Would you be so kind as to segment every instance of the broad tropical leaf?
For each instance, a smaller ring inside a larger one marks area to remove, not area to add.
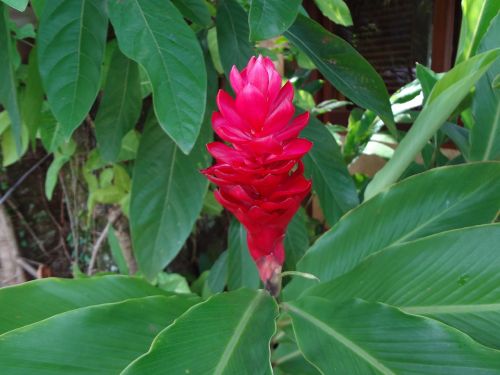
[[[134,362],[124,371],[124,375],[141,374],[211,374],[215,375],[232,374],[264,374],[271,373],[269,353],[269,342],[275,330],[274,319],[277,313],[277,305],[266,292],[242,289],[237,291],[214,296],[207,301],[193,307],[157,336],[152,345],[149,352]]]
[[[107,29],[106,3],[99,0],[75,0],[73,1],[47,1],[44,6],[40,21],[37,43],[40,74],[50,107],[57,120],[61,125],[64,135],[67,139],[84,119],[89,111],[98,93],[101,69],[104,54]]]
[[[351,15],[348,7],[343,0],[315,0],[316,4],[323,14],[332,21],[336,23],[347,27],[353,25]]]
[[[0,334],[19,328],[67,311],[93,305],[117,302],[132,298],[137,298],[158,295],[167,296],[171,294],[154,287],[143,280],[124,276],[102,276],[98,277],[75,279],[58,279],[52,278],[39,280],[0,289]]]
[[[500,4],[495,0],[483,0],[479,1],[475,0],[462,0],[462,21],[460,29],[460,35],[456,62],[459,63],[466,60],[474,55],[484,34],[485,34],[492,20],[500,11]]]
[[[244,287],[253,288],[257,288],[260,282],[259,275],[255,264],[250,255],[247,243],[247,234],[245,229],[237,220],[233,219],[231,222],[228,232],[228,236],[227,277],[227,284],[229,289],[232,290]]]
[[[443,124],[469,92],[471,88],[489,68],[500,55],[500,48],[478,55],[456,66],[442,77],[434,86],[423,109],[415,122],[398,146],[393,156],[389,161],[375,176],[368,186],[365,192],[365,199],[369,199],[398,180],[432,136]]]
[[[177,7],[184,17],[201,26],[208,27],[211,23],[211,16],[205,0],[172,0],[172,3]]]
[[[306,138],[313,142],[313,147],[309,153],[304,156],[304,162],[306,175],[313,180],[313,189],[318,195],[322,210],[329,224],[332,225],[336,223],[342,215],[359,204],[358,195],[353,181],[344,162],[340,149],[332,135],[320,121],[312,117],[310,122],[306,128],[302,131],[301,136]]]
[[[120,50],[128,57],[144,67],[151,82],[153,91],[153,103],[156,116],[162,128],[175,142],[185,155],[191,151],[199,134],[205,109],[206,91],[206,71],[201,48],[192,29],[186,24],[181,14],[170,1],[156,0],[109,0],[108,4],[110,16],[118,41]]]
[[[399,307],[409,313],[429,316],[440,320],[465,332],[477,341],[489,346],[500,348],[500,339],[497,334],[500,330],[500,260],[496,246],[500,241],[500,224],[491,224],[446,232],[403,244],[390,247],[369,257],[350,272],[336,279],[310,289],[306,294],[340,302],[357,297],[367,300],[382,302]]]
[[[105,161],[116,161],[121,148],[121,142],[124,135],[134,127],[139,117],[142,105],[142,101],[140,88],[139,69],[136,63],[123,55],[117,48],[113,53],[104,89],[104,93],[100,105],[95,121],[95,128],[100,154]]]
[[[0,104],[7,110],[12,126],[13,135],[15,142],[16,153],[20,155],[22,150],[21,139],[22,126],[21,117],[17,94],[17,86],[15,73],[13,64],[11,60],[12,43],[8,26],[8,9],[0,2],[0,52],[0,83]]]
[[[304,254],[308,248],[310,243],[307,227],[306,225],[307,215],[303,209],[301,208],[295,215],[288,226],[284,242],[285,252],[286,255],[285,260],[285,268],[288,270],[295,270],[296,264]]]
[[[30,0],[2,0],[4,3],[17,10],[17,11],[24,12],[28,4],[28,1]]]
[[[321,25],[303,15],[299,14],[295,22],[284,35],[313,61],[315,65],[320,71],[335,87],[356,104],[364,108],[369,109],[377,113],[387,126],[395,133],[395,127],[387,90],[383,81],[375,70],[348,42],[324,29]]]
[[[285,305],[291,315],[299,347],[307,359],[325,374],[333,375],[338,374],[362,375],[375,374],[393,375],[400,374],[433,374],[440,375],[445,373],[466,375],[471,374],[498,374],[500,359],[500,352],[483,346],[473,341],[470,337],[441,323],[430,319],[406,314],[395,308],[386,305],[365,302],[360,300],[349,301],[339,305],[322,298],[308,297]]]
[[[249,15],[250,39],[255,41],[268,39],[280,35],[291,26],[297,16],[301,4],[301,0],[276,1],[262,0],[253,0],[251,3]]]
[[[253,48],[249,41],[249,33],[248,18],[246,13],[236,0],[221,0],[218,4],[216,22],[218,49],[222,66],[227,77],[234,64],[240,70],[244,68],[248,62],[249,58],[254,54]]]
[[[12,375],[34,373],[38,375],[91,374],[117,374],[131,362],[148,350],[155,336],[199,300],[195,297],[178,297],[152,296],[119,302],[86,307],[59,314],[31,325],[14,330],[0,336],[0,372]]]
[[[207,166],[209,159],[203,146],[208,138],[209,127],[204,128],[198,140],[199,143],[187,157],[152,119],[147,125],[140,144],[134,170],[132,186],[130,214],[131,231],[135,255],[140,269],[150,280],[169,263],[179,252],[190,233],[201,210],[205,193],[208,187],[208,182],[201,174],[199,170]]]
[[[472,106],[472,112],[475,120],[475,124],[470,133],[470,160],[496,160],[500,159],[500,88],[494,88],[493,82],[500,74],[500,59],[497,59],[481,79],[477,83]],[[500,23],[500,14],[491,21],[491,25],[487,32],[484,36],[478,49],[479,53],[499,47]]]
[[[318,239],[298,264],[298,270],[314,274],[323,282],[329,281],[351,270],[367,256],[390,246],[399,244],[444,231],[480,224],[489,223],[496,217],[500,201],[500,163],[489,162],[437,168],[407,179],[395,185],[385,193],[380,194],[348,213],[331,229]],[[314,285],[312,281],[294,279],[284,291],[288,298],[299,295],[307,287]]]

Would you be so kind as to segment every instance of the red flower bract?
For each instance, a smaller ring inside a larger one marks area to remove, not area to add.
[[[235,100],[225,91],[220,90],[217,97],[219,112],[215,112],[212,117],[213,128],[222,140],[232,143],[232,147],[220,142],[213,142],[207,145],[208,152],[217,160],[215,165],[202,171],[218,188],[215,192],[216,199],[238,219],[247,229],[250,254],[256,263],[262,280],[268,288],[270,282],[278,278],[285,257],[283,243],[286,227],[299,207],[301,202],[311,189],[311,182],[305,179],[303,175],[304,168],[300,159],[311,149],[312,143],[308,140],[297,138],[300,132],[308,124],[309,114],[304,113],[294,118],[293,93],[293,86],[288,82],[282,86],[282,79],[269,58],[260,56],[251,58],[246,68],[239,72],[234,66],[230,74],[230,81],[236,96]]]

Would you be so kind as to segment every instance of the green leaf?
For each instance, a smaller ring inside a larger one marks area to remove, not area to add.
[[[112,225],[108,230],[107,240],[113,259],[118,268],[118,269],[121,274],[128,275],[130,272],[128,265],[123,254],[121,246],[117,236]]]
[[[117,302],[127,299],[158,295],[169,296],[170,294],[152,286],[141,279],[122,276],[102,276],[82,279],[60,279],[52,278],[39,280],[0,289],[0,330],[0,334],[43,320],[51,316],[83,307],[100,304]]]
[[[207,80],[205,66],[201,48],[192,29],[186,24],[181,14],[170,1],[158,0],[110,0],[108,4],[110,16],[118,41],[120,50],[128,57],[144,67],[151,82],[153,90],[153,103],[156,116],[162,128],[175,142],[186,155],[193,147],[199,134],[205,109]]]
[[[48,200],[52,199],[53,192],[58,180],[59,173],[63,166],[70,160],[71,156],[58,153],[54,153],[54,158],[52,162],[47,170],[45,181],[45,194]]]
[[[391,159],[376,175],[365,191],[365,199],[369,199],[386,188],[398,179],[412,162],[428,141],[437,131],[469,92],[472,87],[500,55],[500,48],[478,55],[456,66],[442,77],[435,85],[427,100],[426,104],[417,119],[399,145]]]
[[[223,291],[225,286],[227,282],[228,268],[228,262],[227,264],[228,256],[228,251],[225,251],[220,254],[219,258],[215,261],[209,273],[207,280],[207,285],[212,293],[218,293]]]
[[[22,126],[20,110],[17,95],[17,86],[15,73],[11,55],[12,43],[8,23],[8,9],[4,5],[0,3],[0,52],[0,77],[0,103],[8,112],[12,126],[12,130],[17,157],[21,155],[22,143],[21,139],[22,133]]]
[[[251,56],[254,55],[253,47],[249,42],[249,28],[247,15],[243,8],[234,0],[221,0],[218,4],[216,23],[216,27],[218,47],[221,62],[225,73],[228,77],[233,64],[240,70],[246,66]]]
[[[441,131],[449,138],[450,138],[460,151],[466,160],[468,158],[470,154],[469,133],[468,129],[449,122],[447,122],[441,127]]]
[[[104,89],[103,97],[95,120],[96,136],[99,146],[100,154],[105,161],[116,161],[120,151],[122,139],[135,125],[140,115],[142,104],[142,100],[140,88],[139,71],[137,64],[123,55],[117,48],[112,57],[109,71]]]
[[[195,303],[196,299],[174,296],[170,297],[160,296],[154,296],[127,300],[122,302],[86,307],[62,313],[28,326],[8,332],[0,337],[0,372],[13,375],[22,375],[34,372],[38,375],[77,374],[117,374],[135,359],[146,352],[155,336]]]
[[[301,4],[301,0],[276,1],[270,0],[252,0],[250,7],[248,22],[250,27],[250,40],[255,41],[269,39],[281,34],[290,27],[296,18]]]
[[[21,109],[22,117],[29,131],[30,139],[33,146],[35,145],[36,138],[38,130],[44,98],[44,94],[41,80],[38,67],[37,54],[36,47],[31,50],[29,57],[28,70],[26,82],[26,88],[23,94],[21,104]]]
[[[106,3],[100,0],[76,0],[72,1],[47,1],[43,9],[40,21],[37,41],[38,55],[40,74],[50,107],[57,120],[61,125],[64,135],[67,139],[84,119],[91,108],[99,89],[99,81],[104,53],[107,29]]]
[[[169,291],[180,294],[192,294],[188,284],[186,280],[182,275],[174,273],[170,273],[160,272],[157,276],[156,280],[157,280],[158,287],[164,290]]]
[[[2,161],[2,165],[5,167],[11,165],[20,160],[27,150],[29,145],[29,133],[27,128],[23,123],[21,131],[21,148],[20,150],[16,148],[16,142],[12,126],[7,129],[3,134],[1,138]]]
[[[495,350],[483,347],[464,334],[436,321],[422,317],[408,315],[390,306],[358,300],[346,302],[340,305],[315,297],[308,297],[285,305],[291,315],[299,347],[307,359],[312,363],[324,374],[383,374],[387,375],[410,374],[497,374],[500,361],[500,353]]]
[[[321,374],[307,361],[305,359],[295,343],[291,342],[282,342],[273,353],[272,361],[274,374],[281,374],[286,375],[290,374],[311,375],[317,375]],[[280,370],[281,372],[276,372]]]
[[[458,49],[456,63],[457,64],[466,60],[475,55],[477,49],[482,38],[489,26],[491,21],[500,11],[500,4],[495,0],[484,0],[480,1],[472,0],[462,0],[462,21],[460,29],[460,36],[458,44]]]
[[[306,225],[307,215],[303,209],[299,209],[292,219],[288,226],[284,242],[285,251],[286,255],[285,260],[285,266],[286,270],[295,270],[297,262],[302,258],[309,246],[309,238]]]
[[[341,25],[348,27],[353,25],[351,15],[348,7],[343,0],[315,0],[315,2],[318,7],[325,16],[335,23]]]
[[[348,42],[324,29],[321,25],[303,15],[299,14],[295,22],[284,35],[309,57],[320,71],[335,87],[356,104],[364,108],[372,110],[379,115],[392,132],[396,133],[395,127],[387,90],[383,81],[375,70]]]
[[[313,142],[313,147],[309,153],[304,156],[305,174],[313,180],[313,188],[319,197],[321,208],[329,224],[332,225],[345,213],[359,204],[359,200],[354,183],[348,171],[343,159],[340,149],[332,135],[320,121],[315,118],[311,118],[307,127],[302,131],[301,136],[306,138]]]
[[[142,374],[210,374],[217,375],[228,374],[264,374],[271,373],[269,353],[269,342],[275,330],[275,323],[274,319],[277,314],[277,305],[266,292],[243,289],[234,292],[217,295],[204,302],[191,308],[156,337],[148,353],[138,359],[125,369],[123,375]],[[194,334],[185,334],[190,331]]]
[[[204,0],[172,0],[172,2],[180,11],[184,17],[201,26],[206,27],[211,24],[211,16],[207,4]]]
[[[24,12],[28,4],[28,0],[2,0],[4,3],[17,10],[17,11]]]
[[[247,233],[245,229],[234,217],[230,224],[228,232],[228,254],[227,265],[228,269],[227,280],[228,289],[233,290],[243,287],[253,288],[257,288],[260,282],[259,275],[255,263],[250,255],[247,243]]]
[[[493,83],[496,76],[500,75],[500,59],[497,59],[482,78],[477,83],[472,106],[472,111],[476,124],[472,129],[470,133],[470,141],[471,145],[470,156],[470,160],[496,160],[500,159],[500,88],[493,88]],[[493,19],[490,27],[484,36],[478,49],[479,53],[499,47],[498,37],[500,34],[500,14]]]
[[[442,76],[442,74],[438,74],[434,72],[429,68],[423,65],[417,63],[416,70],[416,74],[422,88],[422,92],[424,96],[424,104],[436,83]]]
[[[337,302],[341,302],[356,297],[371,301],[383,302],[400,308],[409,313],[430,316],[465,332],[478,342],[500,349],[500,339],[496,333],[500,330],[500,295],[497,287],[500,283],[500,261],[495,247],[500,241],[500,224],[490,224],[445,232],[404,244],[390,247],[369,257],[350,272],[336,279],[312,288],[306,294],[321,297]]]
[[[190,233],[202,207],[204,195],[208,187],[208,182],[199,171],[208,164],[208,156],[203,146],[209,130],[206,126],[198,140],[198,144],[187,157],[162,130],[154,120],[148,123],[141,139],[133,175],[130,215],[131,231],[134,249],[139,267],[148,279],[154,278],[179,252]]]
[[[220,58],[220,57],[217,38],[217,33],[216,28],[211,28],[207,33],[207,39],[208,49],[210,53],[211,60],[213,64],[214,67],[219,74],[223,74],[224,72]]]
[[[323,282],[329,281],[351,270],[367,256],[390,246],[403,243],[447,230],[491,222],[496,217],[500,201],[500,163],[489,162],[437,168],[409,178],[391,187],[387,192],[380,194],[351,211],[345,216],[331,229],[318,239],[298,264],[298,270],[316,275]],[[315,284],[299,279],[292,281],[285,290],[287,298],[298,296],[304,289]],[[422,192],[433,192],[426,195]]]

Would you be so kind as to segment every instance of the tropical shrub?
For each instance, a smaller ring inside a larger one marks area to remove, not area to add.
[[[95,270],[73,234],[74,279],[48,278],[0,289],[0,374],[500,374],[500,227],[497,222],[500,205],[500,21],[498,1],[462,0],[463,16],[456,64],[448,73],[437,73],[419,64],[416,68],[417,79],[390,96],[375,69],[348,43],[308,17],[300,1],[174,0],[32,0],[28,9],[28,0],[2,0],[0,7],[0,130],[3,166],[17,162],[28,149],[40,144],[53,158],[45,180],[46,196],[51,197],[59,181],[58,174],[69,165],[87,189],[85,218],[93,217],[98,207],[111,207],[128,219],[138,273],[109,231],[113,261],[121,274],[84,275],[78,268],[88,262],[90,274]],[[301,131],[296,154],[286,148],[299,134],[278,139],[283,129],[273,129],[265,140],[254,138],[247,144],[234,122],[220,123],[232,106],[232,93],[219,94],[219,113],[213,116],[219,84],[241,96],[239,72],[260,53],[264,70],[256,73],[252,85],[266,74],[280,84],[263,99],[253,92],[238,109],[238,115],[260,124],[269,113],[254,107],[277,95],[282,83],[270,61],[286,61],[287,99],[286,120],[279,124]],[[195,281],[165,270],[183,248],[197,222],[224,216],[201,169],[219,186],[219,199],[239,220],[230,221],[226,248]],[[237,181],[241,189],[255,188],[256,197],[281,191],[278,183],[269,193],[260,179],[277,177],[294,180],[299,188],[286,190],[287,204],[270,194],[259,208],[265,210],[291,209],[281,216],[256,215],[250,224],[247,216],[257,203],[240,202],[227,185]],[[221,179],[221,166],[235,150],[215,140],[211,122],[219,136],[252,157],[284,155],[292,163],[282,176],[267,158],[264,170],[233,168]],[[396,150],[382,153],[388,162],[374,177],[349,175],[348,165],[381,137],[397,144]],[[304,80],[316,69],[351,101],[315,103],[313,96],[321,82]],[[336,23],[350,25],[350,12],[343,1],[315,0],[321,10]],[[347,129],[323,124],[315,115],[349,104],[352,110]],[[312,197],[321,207],[327,224],[318,223],[306,209],[297,209],[312,180]],[[34,22],[22,28],[11,21],[11,7],[20,11],[34,11]],[[281,241],[271,269],[261,245]],[[447,159],[440,150],[449,141],[460,151],[454,159]],[[15,43],[31,45],[28,58],[21,59]],[[413,124],[407,133],[396,125],[409,119]],[[86,131],[94,141],[89,148],[79,132]],[[268,229],[275,224],[280,230],[268,237]],[[294,89],[296,110],[295,115],[290,96]],[[218,161],[214,165],[205,145]]]

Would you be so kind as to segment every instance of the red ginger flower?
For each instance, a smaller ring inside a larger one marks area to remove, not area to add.
[[[300,159],[312,148],[312,143],[308,140],[297,138],[302,129],[308,124],[309,114],[304,113],[294,118],[293,87],[288,81],[282,87],[282,79],[269,58],[260,56],[251,58],[247,66],[240,72],[233,66],[230,75],[230,81],[236,96],[234,100],[226,91],[220,90],[217,97],[218,112],[214,112],[212,118],[213,129],[222,140],[232,143],[233,148],[221,142],[213,142],[207,145],[208,152],[217,160],[215,165],[202,171],[218,188],[214,193],[216,198],[223,206],[234,214],[247,230],[248,235],[247,240],[250,253],[258,268],[260,277],[268,289],[275,295],[279,292],[281,266],[285,257],[283,244],[286,228],[305,196],[310,192],[311,182],[303,177],[304,166]]]

